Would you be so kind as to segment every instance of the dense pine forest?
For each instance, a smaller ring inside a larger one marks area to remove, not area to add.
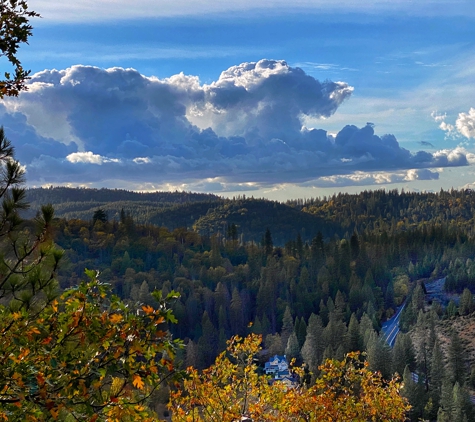
[[[435,193],[415,193],[392,191],[366,191],[356,195],[340,194],[330,197],[281,203],[252,198],[223,199],[210,195],[183,193],[138,194],[122,191],[52,188],[27,190],[33,210],[43,203],[53,203],[58,215],[54,227],[54,242],[65,251],[66,259],[59,271],[60,287],[67,288],[79,283],[85,268],[100,270],[100,280],[109,283],[116,294],[132,307],[137,304],[158,305],[150,293],[158,288],[165,294],[175,290],[180,296],[172,306],[179,323],[169,327],[175,337],[184,339],[186,347],[179,357],[182,367],[208,368],[226,347],[226,341],[233,335],[262,334],[264,348],[259,358],[263,364],[270,356],[283,354],[308,368],[305,383],[311,384],[326,358],[343,359],[348,352],[364,350],[371,369],[379,371],[387,380],[396,372],[404,379],[403,393],[411,403],[410,420],[475,420],[475,414],[470,398],[475,386],[475,348],[467,334],[475,321],[472,295],[475,291],[475,192],[454,190]],[[393,349],[386,344],[381,324],[393,316],[403,306],[399,333]],[[436,299],[426,295],[428,282],[446,278]]]

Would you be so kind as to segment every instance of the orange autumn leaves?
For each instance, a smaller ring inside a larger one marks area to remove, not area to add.
[[[99,282],[96,272],[88,271],[90,280],[73,289],[67,291],[57,300],[45,305],[39,313],[33,314],[27,311],[12,313],[5,307],[0,308],[0,420],[20,420],[33,421],[56,420],[115,421],[156,420],[156,416],[147,406],[150,395],[165,380],[174,375],[173,357],[180,343],[172,340],[167,330],[167,324],[175,321],[168,304],[177,296],[173,292],[166,298],[162,298],[160,292],[154,295],[159,304],[158,310],[148,306],[138,312],[126,306],[121,300],[108,294],[107,286]]]
[[[320,368],[321,373],[312,387],[300,385],[295,388],[289,388],[279,382],[269,385],[267,376],[259,375],[254,358],[260,350],[261,338],[255,334],[243,339],[235,337],[229,341],[228,351],[218,356],[214,365],[200,373],[192,367],[187,369],[188,376],[182,389],[172,393],[170,404],[173,422],[201,421],[232,422],[241,420],[241,417],[248,417],[254,421],[294,422],[327,421],[404,421],[406,412],[409,408],[407,401],[399,393],[400,385],[396,380],[384,381],[379,374],[371,372],[357,353],[350,354],[341,362],[329,360]],[[294,368],[295,372],[302,378],[303,368]]]

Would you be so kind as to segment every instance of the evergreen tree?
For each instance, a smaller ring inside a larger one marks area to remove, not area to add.
[[[360,334],[363,344],[363,348],[365,351],[368,347],[368,342],[372,332],[374,331],[373,324],[373,323],[366,313],[364,313],[360,321]]]
[[[467,411],[471,413],[472,406],[468,392],[465,388],[461,387],[457,381],[453,388],[453,405],[452,422],[466,422],[469,418],[469,414],[467,414]]]
[[[198,342],[200,357],[200,361],[202,361],[205,367],[209,367],[212,363],[216,357],[218,348],[219,334],[210,319],[207,311],[204,311],[201,324],[202,330],[202,335]]]
[[[303,317],[299,318],[296,318],[296,323],[295,330],[299,344],[299,347],[302,348],[306,338],[307,330],[307,326]],[[298,325],[297,323],[298,320]]]
[[[294,331],[294,324],[293,320],[289,306],[287,306],[285,310],[282,322],[281,336],[283,344],[287,345],[288,340],[290,336]]]
[[[346,324],[342,321],[341,316],[337,311],[332,311],[329,316],[329,321],[323,332],[323,336],[325,343],[331,345],[334,351],[340,346],[340,344],[345,343],[347,336],[347,331]],[[346,351],[348,345],[344,344],[345,349]]]
[[[108,217],[106,212],[105,210],[100,208],[101,209],[98,209],[94,212],[92,221],[94,226],[97,221],[99,221],[105,224],[108,220]]]
[[[391,349],[382,336],[379,336],[373,331],[370,336],[368,343],[367,350],[367,357],[369,364],[370,369],[374,371],[379,371],[384,379],[390,379],[392,374],[391,367]]]
[[[360,327],[356,315],[352,313],[348,327],[347,337],[348,351],[363,351],[363,342],[362,337],[360,333]]]
[[[258,316],[256,315],[253,323],[250,329],[251,332],[255,334],[263,334],[263,330],[261,322]]]
[[[412,406],[412,408],[409,413],[411,421],[419,421],[423,413],[423,409],[424,407],[421,402],[422,391],[420,387],[412,378],[412,374],[408,366],[406,366],[403,372],[403,382],[404,386],[403,388],[402,395],[407,398]]]
[[[139,292],[138,298],[140,303],[143,304],[150,305],[152,300],[152,295],[151,297],[149,286],[147,282],[148,281],[143,281],[140,287]]]
[[[232,335],[243,335],[244,331],[244,321],[242,309],[242,303],[240,295],[237,289],[238,288],[234,288],[231,301],[230,308],[231,325]]]
[[[464,357],[464,352],[462,343],[460,338],[457,332],[453,330],[453,334],[452,334],[448,352],[449,358],[449,366],[451,370],[452,382],[457,382],[461,385],[465,384],[466,372],[466,367]]]
[[[473,300],[473,296],[469,289],[465,288],[462,294],[460,299],[459,310],[460,315],[467,315],[472,312],[473,312],[474,307]]]
[[[316,374],[318,370],[318,366],[321,364],[325,347],[323,339],[323,325],[320,317],[312,313],[309,319],[309,323],[307,329],[307,333],[305,342],[301,350],[301,354],[304,362],[308,365],[309,369],[312,373]]]
[[[414,349],[411,338],[408,334],[402,333],[400,332],[396,338],[395,344],[392,350],[392,368],[393,372],[397,372],[398,374],[402,374],[407,365],[411,371],[415,371],[416,361]]]
[[[446,309],[446,313],[449,318],[456,316],[457,312],[457,307],[454,301],[451,299],[448,304]]]
[[[296,360],[297,364],[300,364],[301,358],[300,349],[297,337],[294,331],[292,333],[288,339],[287,345],[285,350],[285,354],[288,361],[290,361],[294,358]]]
[[[265,341],[265,345],[270,356],[279,355],[283,355],[285,352],[285,348],[284,348],[281,336],[277,333],[275,335],[269,334],[266,336]]]
[[[271,255],[273,251],[273,242],[271,233],[269,229],[270,228],[267,228],[264,237],[263,245],[264,247],[264,251],[266,256]]]
[[[191,340],[189,340],[186,346],[185,362],[185,366],[187,367],[191,367],[198,368],[202,367],[202,363],[200,361],[200,356],[198,348],[196,344]]]
[[[445,369],[442,352],[439,344],[437,340],[433,349],[429,377],[429,382],[434,410],[436,413],[440,406],[442,393],[442,389],[443,381],[445,377]],[[437,415],[431,415],[432,419]]]
[[[453,386],[448,377],[445,377],[442,384],[441,394],[440,405],[437,418],[437,421],[446,421],[451,422],[453,415],[454,411],[453,394]]]

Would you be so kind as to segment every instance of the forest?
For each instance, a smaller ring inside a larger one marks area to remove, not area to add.
[[[92,204],[87,218],[55,218],[54,223],[54,241],[64,252],[65,258],[57,273],[62,290],[77,285],[83,277],[84,268],[99,270],[101,281],[109,284],[115,294],[132,307],[142,304],[156,308],[157,302],[150,293],[159,289],[165,297],[171,291],[179,294],[171,309],[179,323],[169,326],[173,337],[183,339],[186,347],[178,353],[178,365],[203,370],[211,366],[233,336],[261,335],[263,340],[259,359],[261,366],[271,356],[284,354],[306,368],[305,383],[312,386],[325,359],[342,360],[348,352],[364,351],[370,370],[380,372],[387,381],[397,372],[404,381],[403,394],[413,406],[407,416],[412,420],[474,420],[475,414],[470,398],[475,386],[475,348],[469,344],[467,333],[474,307],[472,295],[475,288],[474,192],[453,190],[436,193],[413,193],[393,191],[366,191],[355,195],[341,194],[326,198],[280,203],[254,198],[214,199],[189,193],[151,194],[146,200],[161,201],[170,214],[188,215],[189,226],[180,227],[156,225],[154,211],[147,220],[141,206],[145,197],[121,191],[104,191],[100,205],[93,200],[98,191],[81,189],[52,188],[26,191],[39,204],[54,199],[60,204],[68,204],[68,213],[83,212],[86,204]],[[403,303],[400,331],[393,349],[387,345],[381,330],[382,323],[393,315]],[[438,300],[427,300],[425,283],[445,277],[445,290]],[[444,324],[456,325],[460,318],[469,319],[462,330],[443,331]],[[112,211],[132,200],[138,201],[138,207],[122,207],[117,213]]]
[[[215,195],[189,192],[140,193],[120,190],[55,187],[26,190],[25,169],[15,158],[14,148],[0,126],[0,418],[4,421],[238,421],[439,421],[462,422],[475,420],[475,211],[475,192],[469,189],[419,193],[381,190],[281,202],[242,196],[226,199]],[[17,96],[27,88],[28,71],[23,68],[16,51],[33,33],[29,20],[40,16],[23,0],[2,1],[0,51],[14,69],[0,80],[0,98]],[[399,317],[397,340],[390,346],[382,324]],[[271,378],[270,368],[286,376]]]

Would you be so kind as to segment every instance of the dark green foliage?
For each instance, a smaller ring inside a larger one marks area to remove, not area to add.
[[[362,194],[345,197],[343,204],[353,201],[354,209],[372,208],[373,213],[363,212],[348,225],[341,218],[348,211],[336,197],[319,205],[332,211],[320,217],[301,204],[280,204],[270,201],[240,198],[231,200],[194,198],[190,193],[183,204],[171,204],[173,198],[179,200],[181,193],[172,194],[158,209],[144,208],[152,198],[119,191],[125,198],[114,204],[116,212],[105,203],[92,202],[87,220],[94,210],[102,209],[109,214],[109,221],[61,220],[57,222],[56,240],[66,251],[68,265],[59,276],[64,287],[74,284],[85,266],[101,269],[103,280],[111,284],[114,290],[133,306],[138,302],[146,303],[151,299],[148,293],[158,288],[179,291],[182,297],[173,307],[181,323],[171,328],[174,335],[186,339],[191,348],[188,360],[203,368],[224,348],[225,342],[232,334],[254,332],[264,334],[266,352],[283,354],[287,348],[290,355],[300,357],[315,375],[324,357],[341,357],[350,350],[366,350],[371,365],[389,378],[394,370],[401,373],[406,365],[421,374],[418,389],[424,392],[417,414],[423,417],[436,414],[441,400],[441,381],[431,371],[432,366],[442,365],[434,355],[435,336],[430,319],[423,311],[426,307],[423,284],[416,282],[419,277],[453,275],[455,290],[471,280],[464,268],[472,268],[470,257],[475,255],[472,214],[455,222],[442,205],[436,218],[422,221],[420,211],[426,196],[392,193],[379,199],[392,198],[393,204],[381,204],[389,210],[385,217],[377,212],[377,194],[371,194],[372,204],[361,202]],[[423,357],[416,366],[409,336],[401,335],[392,351],[379,339],[378,332],[384,319],[392,314],[410,292],[400,326],[407,331],[419,320],[427,333],[423,339]],[[444,204],[457,199],[461,193],[437,193],[434,200]],[[405,203],[419,218],[408,219],[409,208],[397,208]],[[142,224],[146,221],[157,224],[167,221],[168,228]],[[83,196],[83,204],[87,193],[71,192]],[[188,229],[175,227],[182,222]],[[104,197],[114,194],[104,190]],[[394,300],[396,285],[398,298]]]
[[[104,210],[100,208],[96,210],[93,215],[93,225],[98,221],[105,223],[108,221],[108,217],[106,211],[104,211]]]
[[[473,312],[474,309],[473,296],[469,289],[465,288],[460,299],[459,310],[459,314],[462,315],[467,315],[472,312]]]
[[[52,239],[52,227],[54,212],[52,205],[43,205],[34,222],[24,221],[20,216],[20,212],[27,209],[29,205],[25,198],[24,179],[24,171],[19,162],[15,161],[14,149],[5,135],[4,129],[0,126],[0,198],[1,202],[0,217],[0,301],[7,303],[16,310],[32,309],[50,301],[58,295],[57,283],[55,278],[59,262],[63,255],[62,251],[55,248]]]
[[[0,99],[6,96],[17,96],[22,91],[27,89],[25,83],[30,73],[29,71],[24,70],[18,57],[18,50],[21,44],[27,44],[33,28],[30,23],[31,18],[39,17],[38,13],[28,9],[27,1],[23,0],[2,0],[1,6],[0,25],[0,56],[6,57],[8,61],[13,68],[13,74],[7,71],[2,76],[3,80],[0,80]]]
[[[466,380],[467,368],[464,356],[464,352],[462,342],[460,337],[455,330],[452,335],[449,347],[448,355],[450,371],[453,383],[457,382],[461,385],[464,385]]]

